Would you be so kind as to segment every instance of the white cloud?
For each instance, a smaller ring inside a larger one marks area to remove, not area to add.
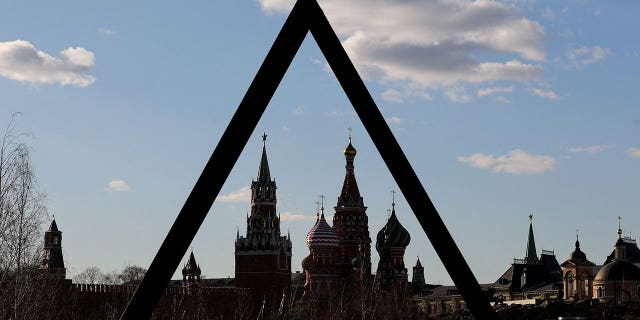
[[[495,156],[490,154],[486,155],[481,153],[477,153],[467,157],[461,156],[457,157],[457,161],[468,164],[473,167],[485,169],[489,169],[493,172],[499,173],[518,174],[537,174],[553,170],[556,162],[555,158],[551,156],[541,155],[533,155],[519,149],[515,149],[505,155]]]
[[[494,99],[498,102],[503,103],[511,103],[511,101],[505,97],[503,96],[499,96]]]
[[[131,189],[127,182],[121,179],[113,179],[107,183],[107,185],[104,189],[104,191],[119,191],[121,192],[128,191]]]
[[[537,88],[530,88],[529,91],[533,94],[540,97],[550,100],[556,100],[558,97],[556,93],[550,90],[544,90]]]
[[[282,212],[280,215],[281,221],[283,222],[304,221],[310,221],[315,219],[317,217],[314,215],[306,215],[298,213],[286,212]]]
[[[53,57],[46,53],[39,50],[33,45],[27,41],[19,40],[6,42],[0,42],[0,76],[13,80],[33,84],[58,84],[63,86],[68,85],[79,87],[85,87],[90,85],[96,80],[89,73],[95,64],[95,54],[81,47],[70,47],[63,50],[59,53],[59,58]]]
[[[571,63],[576,64],[586,65],[596,63],[602,60],[612,52],[609,49],[598,46],[587,47],[583,46],[578,48],[572,49],[567,52],[567,57]]]
[[[249,203],[251,198],[251,190],[249,186],[246,186],[236,190],[224,195],[220,195],[217,200],[223,202],[238,202]]]
[[[115,31],[110,29],[101,27],[101,28],[98,29],[98,33],[102,35],[108,36],[112,36],[118,34]]]
[[[366,0],[336,1],[321,0],[320,4],[334,28],[343,41],[343,45],[363,77],[383,81],[397,81],[407,84],[433,88],[451,86],[462,82],[475,83],[487,81],[524,81],[542,77],[541,65],[523,62],[525,60],[537,62],[545,61],[544,30],[540,24],[524,16],[523,11],[512,5],[493,1],[465,1],[455,0],[409,1]],[[261,7],[268,13],[279,12],[288,13],[294,1],[290,0],[259,0]]]
[[[610,147],[606,145],[593,145],[591,146],[577,146],[568,148],[569,153],[570,152],[577,153],[586,153],[593,154],[600,153]]]
[[[471,101],[472,97],[466,93],[466,92],[463,88],[459,87],[453,87],[445,90],[445,94],[450,100],[451,101],[455,103],[467,103]]]
[[[405,88],[402,92],[393,88],[391,88],[382,93],[382,99],[385,101],[397,103],[403,103],[409,101],[413,102],[418,99],[431,101],[432,99],[431,95],[426,91],[414,88]]]
[[[497,93],[508,93],[513,92],[514,88],[514,86],[510,86],[508,87],[497,87],[483,88],[478,90],[477,92],[477,96],[486,96],[491,95]]]
[[[630,148],[626,150],[627,154],[634,158],[640,159],[640,148]]]
[[[386,121],[391,124],[398,124],[403,123],[406,119],[400,117],[394,116],[390,116],[392,117],[386,118]]]
[[[304,106],[299,106],[292,110],[292,114],[295,115],[299,115],[297,116],[303,115],[307,115],[311,113],[309,112],[308,112]]]
[[[395,89],[391,88],[382,93],[382,98],[384,101],[400,103],[404,102],[404,100],[401,92]]]

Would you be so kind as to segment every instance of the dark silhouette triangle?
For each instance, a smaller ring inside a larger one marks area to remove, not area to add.
[[[120,319],[148,319],[156,306],[167,285],[216,198],[296,54],[308,31],[312,34],[371,138],[421,225],[470,310],[476,319],[497,319],[486,297],[400,147],[321,9],[316,0],[298,0],[292,10],[241,102],[208,162],[152,262],[146,274],[122,315]]]

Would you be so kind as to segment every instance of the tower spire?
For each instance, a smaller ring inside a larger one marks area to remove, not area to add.
[[[360,195],[354,172],[354,159],[357,153],[356,149],[353,147],[351,139],[351,131],[350,129],[348,144],[344,150],[346,165],[345,167],[346,171],[341,193],[338,199],[337,207],[364,207],[363,199]]]
[[[258,174],[258,181],[269,181],[270,179],[270,172],[267,158],[266,147],[266,141],[267,137],[266,133],[263,133],[262,138],[263,142],[263,146],[261,159]]]
[[[529,216],[529,223],[530,221],[526,253],[525,260],[537,260],[537,251],[535,246],[535,242],[533,230],[532,225],[533,214],[530,213]]]

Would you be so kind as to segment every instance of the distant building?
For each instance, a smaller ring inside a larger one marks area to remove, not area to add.
[[[62,232],[58,230],[58,227],[54,217],[49,228],[45,233],[44,238],[43,255],[41,264],[39,269],[51,279],[62,280],[66,278],[66,270],[63,257],[62,248]]]
[[[613,253],[613,259],[609,256],[602,267],[598,271],[593,282],[593,296],[603,302],[607,302],[611,301],[617,303],[636,301],[640,301],[640,268],[638,265],[638,248],[635,242],[631,238],[622,238],[622,230],[620,224],[617,232],[618,236]]]
[[[595,269],[596,269],[595,264],[587,259],[586,255],[580,248],[580,243],[577,235],[576,234],[575,248],[573,252],[569,255],[569,259],[562,263],[563,275],[563,289],[564,293],[563,298],[566,300],[578,300],[591,299]]]
[[[395,211],[395,201],[393,201],[391,214],[383,228],[378,232],[376,242],[376,250],[378,251],[380,258],[377,269],[375,279],[375,287],[379,290],[388,290],[394,288],[403,290],[407,289],[408,283],[408,278],[407,269],[404,263],[404,255],[406,248],[409,244],[411,238],[409,232],[402,226],[397,217]]]
[[[301,264],[306,275],[305,298],[312,300],[321,299],[325,295],[340,286],[347,287],[355,283],[376,282],[370,285],[379,290],[388,290],[394,287],[408,288],[407,272],[403,259],[405,250],[410,241],[410,235],[398,220],[395,211],[395,201],[392,202],[391,216],[377,235],[376,249],[381,256],[374,280],[371,274],[371,264],[370,251],[371,239],[369,234],[368,219],[363,199],[359,191],[354,171],[354,160],[357,153],[350,138],[344,151],[346,172],[338,202],[334,208],[333,227],[329,226],[324,217],[324,204],[318,214],[318,218],[306,237],[310,253]]]
[[[288,292],[291,285],[291,265],[292,245],[290,237],[281,235],[280,220],[276,210],[276,181],[271,179],[266,150],[266,134],[264,134],[262,152],[257,179],[251,183],[251,212],[246,221],[246,233],[242,237],[238,231],[235,243],[235,286],[239,288],[251,288],[255,290],[258,297],[268,294],[273,297],[279,297],[284,292]]]
[[[532,221],[532,214],[528,217],[530,221],[526,253],[524,259],[515,259],[511,265],[497,281],[492,286],[496,293],[495,294],[505,300],[515,300],[537,298],[553,298],[557,299],[562,298],[562,270],[557,260],[553,251],[546,250],[542,250],[540,257],[538,258],[536,250]]]

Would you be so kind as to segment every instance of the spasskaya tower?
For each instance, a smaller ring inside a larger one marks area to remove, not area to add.
[[[288,290],[291,283],[291,253],[292,247],[290,236],[281,236],[279,216],[276,211],[276,181],[271,179],[266,150],[266,134],[264,134],[262,152],[257,179],[251,183],[251,214],[247,217],[245,236],[241,236],[238,230],[235,245],[235,286],[242,288],[254,288],[259,295],[271,293],[281,295],[283,290]]]

